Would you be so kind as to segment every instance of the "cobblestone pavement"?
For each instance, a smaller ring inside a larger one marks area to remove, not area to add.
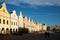
[[[2,35],[0,36],[0,40],[60,40],[60,33],[51,33],[49,37],[45,37],[45,34],[44,33],[40,33],[38,34],[30,34],[18,35]]]

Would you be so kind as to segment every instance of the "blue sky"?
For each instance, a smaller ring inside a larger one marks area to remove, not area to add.
[[[40,23],[44,23],[48,26],[56,25],[60,25],[60,0],[0,0],[0,4],[1,6],[1,2],[5,1],[5,2],[7,6],[8,11],[10,12],[14,11],[12,10],[15,9],[17,13],[18,16],[20,12],[21,9],[23,13],[23,16],[26,16],[31,18],[31,21],[33,19],[35,21]]]

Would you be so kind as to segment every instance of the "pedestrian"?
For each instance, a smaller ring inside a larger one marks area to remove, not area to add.
[[[51,36],[50,35],[49,31],[47,34],[47,37]]]
[[[49,37],[50,35],[50,33],[49,32],[45,32],[45,37]]]
[[[45,37],[47,37],[47,32],[45,32]]]

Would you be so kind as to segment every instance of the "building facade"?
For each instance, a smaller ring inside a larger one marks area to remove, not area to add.
[[[42,27],[42,23],[39,24],[40,32],[43,28]]]
[[[36,31],[35,24],[34,26],[34,22],[35,21],[31,20],[31,32],[32,32]]]
[[[39,32],[40,30],[39,23],[37,23],[36,26],[36,31]]]
[[[23,20],[24,28],[28,28],[27,24],[28,25],[27,19],[26,15]]]
[[[5,2],[3,2],[1,7],[0,8],[0,32],[1,30],[3,34],[4,33],[6,33],[7,29],[9,32],[10,26],[10,15],[8,11],[7,10]],[[3,31],[4,31],[4,32],[3,32]]]
[[[18,17],[18,23],[19,21],[18,25],[20,28],[24,28],[23,21],[22,11],[20,11],[20,15]]]
[[[30,25],[30,18],[27,18],[27,27],[30,33],[30,28],[31,30]]]
[[[16,11],[14,9],[11,13],[11,15],[7,10],[5,2],[3,2],[1,7],[0,8],[0,31],[3,33],[7,33],[11,31],[13,32],[18,31],[18,28],[28,28],[29,32],[39,31],[42,30],[46,30],[46,25],[45,25],[41,23],[42,24],[38,23],[37,23],[32,20],[30,20],[30,18],[25,17],[27,16],[23,17],[22,12],[23,11],[20,11],[20,15],[18,16],[16,15]]]
[[[11,14],[11,28],[9,29],[12,29],[12,32],[18,31],[18,16],[16,15],[16,11],[14,9],[13,12]]]
[[[47,29],[45,24],[42,24],[42,30],[45,30],[46,32]]]

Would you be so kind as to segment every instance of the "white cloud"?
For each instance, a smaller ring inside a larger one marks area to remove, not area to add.
[[[18,6],[20,6],[20,3],[24,3],[25,4],[26,3],[31,5],[28,7],[35,7],[37,5],[38,6],[43,5],[41,6],[51,5],[55,5],[60,6],[60,0],[3,0],[7,3],[12,4]],[[4,1],[2,0],[0,0],[0,1]],[[23,7],[25,6],[23,5],[22,5]]]
[[[27,3],[33,5],[60,5],[60,0],[20,0],[20,2]]]

